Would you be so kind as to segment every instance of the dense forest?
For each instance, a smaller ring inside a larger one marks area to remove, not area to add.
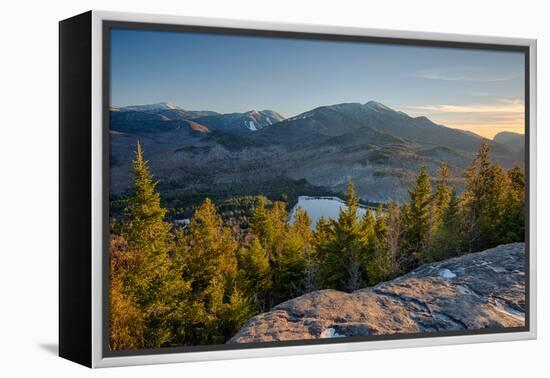
[[[253,314],[265,311],[284,301],[314,290],[331,288],[348,292],[376,284],[415,269],[419,265],[485,249],[496,245],[525,240],[525,177],[521,167],[506,170],[491,160],[489,146],[484,142],[465,173],[465,190],[459,195],[450,184],[447,166],[441,165],[437,177],[431,178],[426,167],[421,167],[414,186],[409,189],[409,200],[402,203],[389,203],[358,217],[359,201],[350,180],[347,189],[347,207],[341,209],[337,219],[321,219],[312,230],[308,213],[298,208],[293,222],[289,222],[288,202],[262,196],[245,197],[252,209],[247,215],[247,228],[235,227],[221,217],[220,208],[209,198],[203,198],[186,227],[179,227],[167,221],[167,209],[162,207],[160,195],[139,144],[133,164],[133,192],[123,201],[124,215],[122,220],[111,223],[110,256],[110,349],[116,350],[225,343]]]

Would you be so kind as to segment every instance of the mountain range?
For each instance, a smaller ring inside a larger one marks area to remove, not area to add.
[[[353,179],[359,196],[366,201],[382,202],[404,199],[420,165],[425,164],[434,176],[442,162],[449,164],[453,182],[459,191],[462,187],[461,176],[484,139],[477,134],[436,124],[426,117],[413,117],[374,101],[363,103],[345,103],[319,107],[287,119],[273,110],[251,111],[240,113],[221,114],[213,111],[190,111],[169,103],[120,107],[110,109],[111,165],[111,191],[115,196],[124,192],[128,189],[131,163],[137,139],[141,143],[166,200],[189,199],[208,195],[221,197],[240,194],[260,194],[268,188],[285,192],[323,189],[334,193],[343,192],[347,181]],[[491,141],[492,157],[506,167],[524,164],[524,137],[520,134],[502,132]]]

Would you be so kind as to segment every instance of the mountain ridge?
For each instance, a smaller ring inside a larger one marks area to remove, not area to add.
[[[247,193],[254,193],[255,188],[264,188],[266,183],[275,180],[290,180],[300,188],[304,187],[299,182],[331,192],[344,192],[346,183],[352,177],[358,194],[364,200],[377,202],[398,201],[407,197],[407,188],[412,185],[419,167],[425,163],[431,175],[435,176],[442,162],[448,164],[454,186],[461,192],[463,171],[468,165],[485,139],[478,135],[436,124],[426,117],[413,117],[375,101],[364,103],[345,103],[321,106],[292,117],[273,122],[276,113],[267,110],[224,114],[217,113],[199,116],[196,112],[173,109],[143,112],[131,111],[111,111],[111,130],[118,134],[111,135],[112,171],[112,193],[120,193],[126,191],[135,142],[139,139],[156,175],[160,181],[159,188],[175,194],[164,198],[181,198],[176,193],[198,192],[234,194],[239,186]],[[491,140],[492,157],[505,167],[524,164],[523,153],[504,143]],[[254,132],[247,122],[254,122]],[[185,116],[196,117],[185,120]],[[272,122],[268,125],[267,116]]]

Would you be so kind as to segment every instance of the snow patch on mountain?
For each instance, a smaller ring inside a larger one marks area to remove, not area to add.
[[[247,124],[248,129],[250,129],[252,131],[257,131],[257,128],[254,122],[252,121],[248,121],[248,126]],[[246,123],[245,124],[246,126]]]

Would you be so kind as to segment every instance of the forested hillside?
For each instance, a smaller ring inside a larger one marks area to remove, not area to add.
[[[506,243],[523,241],[525,234],[525,178],[522,168],[514,166],[506,170],[490,158],[490,145],[485,141],[463,174],[464,189],[459,195],[451,180],[447,164],[440,165],[438,174],[433,178],[425,164],[421,167],[403,202],[388,203],[358,217],[359,200],[352,181],[347,184],[347,206],[341,209],[337,219],[321,219],[313,230],[308,212],[297,210],[294,222],[289,222],[288,203],[259,192],[249,198],[252,208],[245,223],[238,223],[239,214],[233,214],[232,219],[222,218],[219,205],[208,198],[201,199],[202,203],[194,208],[188,225],[183,227],[167,222],[168,209],[161,207],[161,194],[139,143],[133,162],[132,190],[129,196],[118,200],[117,205],[124,209],[122,217],[111,222],[110,258],[110,349],[115,350],[224,343],[235,334],[247,319],[289,299],[320,289],[334,289],[349,292],[376,284],[409,272],[423,264],[450,258],[465,252],[475,252]]]

